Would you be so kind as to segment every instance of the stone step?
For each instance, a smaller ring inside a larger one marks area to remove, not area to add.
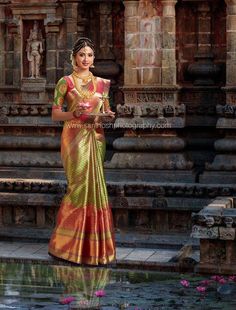
[[[188,235],[179,233],[173,234],[159,234],[135,231],[130,232],[129,230],[118,230],[115,234],[116,244],[120,247],[147,248],[162,249],[166,248],[175,249],[179,249],[183,246],[187,244],[191,244],[195,250],[199,248],[199,243],[198,239],[191,239]],[[0,227],[0,240],[11,241],[33,242],[37,243],[48,242],[52,231],[51,229],[45,229],[26,227],[22,228],[12,227]]]
[[[130,247],[126,248],[116,246],[116,261],[115,261],[108,265],[113,268],[143,269],[180,272],[185,271],[192,272],[194,271],[194,267],[199,261],[199,250],[191,250],[193,251],[184,253],[187,255],[183,256],[177,262],[174,258],[178,257],[181,250],[167,248],[161,249],[145,248],[134,248]],[[75,265],[63,260],[59,260],[48,255],[48,243],[29,243],[21,241],[16,241],[12,242],[8,241],[0,241],[0,262],[25,263],[60,265]]]

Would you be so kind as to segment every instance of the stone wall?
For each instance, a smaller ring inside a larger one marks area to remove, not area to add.
[[[96,42],[96,60],[94,74],[111,79],[111,105],[117,112],[115,127],[107,130],[108,151],[105,167],[110,198],[112,202],[116,226],[159,232],[186,232],[191,230],[191,212],[199,210],[216,196],[234,195],[235,167],[235,73],[234,67],[235,0],[229,0],[164,0],[156,1],[152,0],[100,1],[49,0],[40,2],[35,0],[0,0],[0,143],[1,196],[0,200],[2,224],[7,225],[52,226],[61,195],[61,189],[65,187],[59,152],[61,124],[52,123],[50,116],[55,84],[58,79],[71,71],[70,54],[74,40],[79,36],[85,35],[90,37]],[[45,46],[43,53],[40,78],[29,79],[25,44],[35,19],[38,23]]]

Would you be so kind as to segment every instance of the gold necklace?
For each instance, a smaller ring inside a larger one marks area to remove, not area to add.
[[[96,92],[96,85],[95,78],[91,72],[91,78],[93,86],[93,91],[91,91],[87,89],[88,90],[83,90],[79,84],[77,80],[73,74],[72,75],[74,82],[75,87],[79,94],[82,99],[88,99],[92,97]]]
[[[87,83],[90,82],[88,81],[92,79],[93,74],[92,74],[90,71],[88,75],[83,77],[84,76],[80,76],[76,71],[73,71],[72,75],[80,79],[80,81],[81,79],[83,83]]]

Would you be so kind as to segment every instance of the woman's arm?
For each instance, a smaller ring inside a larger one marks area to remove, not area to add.
[[[55,121],[66,121],[71,120],[75,118],[73,114],[73,112],[64,112],[59,109],[54,109],[56,108],[52,109],[52,120]]]
[[[55,88],[54,97],[54,101],[52,107],[52,120],[55,121],[65,121],[74,119],[75,117],[73,114],[73,112],[66,112],[62,111],[62,106],[64,102],[65,97],[67,92],[68,87],[66,79],[63,76],[58,82]]]

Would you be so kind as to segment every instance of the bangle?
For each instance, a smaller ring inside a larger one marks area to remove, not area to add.
[[[73,113],[72,113],[74,118],[79,118],[81,114],[80,112],[79,117],[76,112],[77,111],[73,111]]]

